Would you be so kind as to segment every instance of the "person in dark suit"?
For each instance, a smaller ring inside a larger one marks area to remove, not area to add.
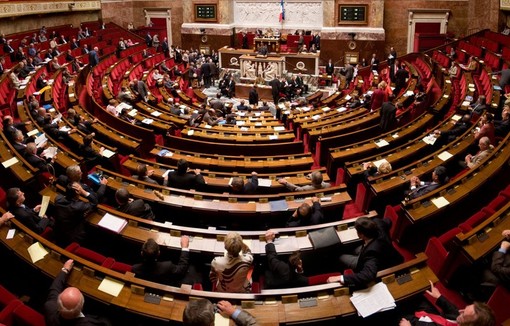
[[[244,49],[248,49],[248,38],[246,32],[242,32],[242,48]]]
[[[432,174],[432,182],[424,182],[420,180],[417,176],[412,176],[410,184],[410,191],[407,192],[406,198],[411,200],[422,196],[438,188],[448,181],[447,173],[446,172],[446,168],[442,166],[437,166]]]
[[[79,192],[84,194],[84,196],[91,204],[95,206],[103,197],[105,193],[106,189],[106,185],[109,181],[105,178],[101,178],[99,186],[95,192],[91,187],[81,182],[83,174],[79,165],[73,165],[66,168],[66,175],[62,175],[57,178],[57,183],[64,187],[68,187],[69,185],[73,185],[74,182],[79,184],[72,186]],[[81,191],[83,188],[83,192]]]
[[[255,192],[258,186],[258,177],[256,172],[252,172],[251,177],[247,182],[244,182],[242,178],[238,177],[233,177],[230,186],[232,194],[251,194]]]
[[[471,118],[469,114],[465,114],[462,118],[457,121],[453,127],[449,130],[444,131],[436,130],[434,132],[438,137],[434,145],[438,145],[439,146],[453,141],[467,130],[468,130],[471,125]]]
[[[258,105],[259,97],[257,90],[257,86],[254,84],[250,90],[249,95],[249,104],[252,105]]]
[[[321,206],[320,201],[317,197],[312,197],[312,207],[307,203],[301,204],[293,213],[286,223],[286,227],[294,227],[301,226],[316,225],[324,222],[324,218]]]
[[[387,233],[389,228],[384,220],[376,222],[375,220],[367,217],[359,217],[355,223],[355,228],[359,237],[364,243],[355,250],[353,254],[344,254],[340,256],[340,263],[346,268],[352,269],[353,273],[328,278],[328,283],[335,282],[339,282],[344,285],[356,288],[364,288],[375,279],[378,271],[400,263],[404,260],[396,253],[391,253],[396,251],[393,247]]]
[[[189,168],[189,163],[184,159],[180,159],[177,163],[177,170],[169,172],[166,181],[168,186],[183,189],[203,189],[205,185],[205,181],[203,176],[201,174],[199,168],[192,171]]]
[[[245,100],[241,100],[239,105],[235,108],[238,108],[236,109],[241,111],[245,110],[248,110],[249,108],[249,107],[245,105]]]
[[[276,76],[275,74],[275,76],[269,83],[271,87],[271,91],[273,99],[274,104],[277,105],[278,103],[281,85],[280,82]]]
[[[373,53],[372,56],[370,64],[372,72],[373,70],[378,71],[379,64],[379,60],[376,55],[377,54]]]
[[[5,60],[2,56],[0,59],[0,76],[2,76],[5,71]]]
[[[45,215],[42,217],[38,216],[42,205],[36,205],[33,209],[28,207],[24,204],[25,200],[25,196],[23,192],[18,188],[11,188],[7,190],[6,197],[8,205],[9,210],[15,217],[19,221],[37,234],[41,234],[47,227],[51,227],[53,225],[53,221]]]
[[[202,76],[203,78],[204,86],[205,88],[209,88],[211,85],[211,66],[210,66],[209,62],[205,62],[200,66]],[[209,59],[210,62],[213,62],[211,61],[213,60]]]
[[[99,62],[99,51],[98,47],[94,47],[93,50],[92,50],[88,52],[89,58],[89,64],[91,67],[95,67]]]
[[[390,51],[388,55],[387,62],[388,60],[388,65],[393,65],[395,63],[397,56],[396,50],[395,50],[393,46],[391,48],[390,46]]]
[[[303,266],[299,251],[295,252],[288,258],[288,262],[282,261],[278,257],[274,243],[275,235],[273,231],[268,230],[265,234],[266,245],[265,250],[267,258],[267,268],[265,272],[265,287],[269,289],[301,287],[308,286],[308,278],[303,275]]]
[[[493,311],[487,304],[479,302],[475,302],[460,310],[453,304],[446,299],[434,285],[430,280],[431,289],[425,292],[434,299],[437,306],[441,309],[441,313],[432,305],[426,300],[417,308],[420,309],[413,314],[401,319],[398,326],[429,326],[452,325],[466,326],[470,325],[483,326],[492,326],[496,325],[495,317]]]
[[[115,198],[118,205],[117,210],[121,212],[142,218],[153,220],[155,216],[154,215],[150,206],[141,199],[131,199],[129,192],[126,188],[119,188],[115,194]]]
[[[110,161],[101,155],[106,148],[100,146],[99,151],[93,148],[93,142],[95,134],[91,133],[83,137],[83,144],[79,145],[78,151],[79,155],[83,157],[84,161],[83,162],[89,171],[93,166],[100,165],[108,169],[113,170],[114,168]]]
[[[16,61],[16,54],[14,49],[11,45],[11,40],[6,40],[8,41],[4,44],[3,49],[4,53],[9,55],[12,63]]]
[[[386,132],[392,129],[396,126],[397,122],[396,117],[396,109],[395,104],[391,101],[393,101],[394,97],[393,95],[390,95],[388,101],[383,103],[381,108],[380,111],[380,128],[382,133]]]
[[[77,242],[81,244],[85,241],[86,237],[85,224],[85,218],[88,213],[96,207],[97,202],[93,201],[94,197],[89,192],[84,189],[79,182],[72,182],[67,185],[66,190],[66,195],[58,194],[55,200],[55,211],[54,215],[55,221],[54,233],[58,244],[64,247],[73,242]],[[87,202],[80,200],[79,196],[82,196],[90,200]]]
[[[499,80],[499,86],[501,87],[501,91],[503,95],[505,92],[505,87],[510,84],[510,69],[504,69],[499,72],[495,73],[492,74],[500,74],[501,76]]]
[[[153,184],[158,184],[158,182],[150,177],[154,174],[154,170],[148,170],[148,168],[146,164],[140,163],[137,167],[136,174],[131,176],[133,177],[132,178],[137,180],[142,181]]]
[[[150,238],[142,245],[141,255],[144,262],[132,266],[132,271],[137,277],[151,281],[175,286],[179,286],[183,283],[189,284],[190,282],[185,278],[189,265],[189,238],[186,236],[181,236],[181,254],[177,265],[170,261],[164,261],[158,262],[160,251],[159,246],[154,239]]]
[[[54,170],[51,166],[52,162],[53,164],[53,159],[48,160],[38,155],[38,150],[36,144],[32,142],[28,143],[25,149],[25,158],[29,164],[43,172],[50,172]]]
[[[342,72],[345,76],[346,80],[346,88],[349,88],[349,86],[354,76],[354,67],[348,63],[347,63],[344,65],[346,66],[341,69],[341,74]]]
[[[471,112],[472,117],[474,115],[478,117],[482,115],[483,113],[487,108],[486,98],[485,95],[479,95],[479,96],[476,102],[471,105],[470,105],[469,109]]]
[[[331,59],[329,59],[327,65],[326,63],[325,70],[326,74],[330,76],[333,75],[334,71],[334,64],[333,64]]]
[[[393,93],[397,96],[399,95],[400,91],[406,87],[406,82],[409,77],[409,73],[406,68],[405,64],[402,64],[395,73],[395,89]],[[399,60],[395,61],[398,62],[398,61]]]
[[[510,130],[510,107],[506,106],[505,106],[502,112],[502,119],[500,120],[494,121],[495,132],[495,136],[500,137],[505,137],[508,133]]]
[[[39,91],[48,85],[47,81],[45,80],[46,76],[46,75],[44,72],[40,74],[36,81],[36,87],[37,91]]]
[[[17,130],[19,130],[25,126],[30,124],[32,123],[28,121],[22,122],[14,122],[14,119],[9,115],[5,115],[3,119],[3,131],[9,141],[12,142],[14,139],[15,134]],[[23,140],[23,134],[21,132],[22,138],[22,142]]]
[[[56,277],[49,290],[48,296],[44,306],[44,312],[46,325],[61,326],[111,326],[110,321],[105,318],[82,313],[84,302],[84,298],[80,290],[74,287],[66,287],[67,278],[72,271],[74,262],[71,258],[65,262],[61,271]]]

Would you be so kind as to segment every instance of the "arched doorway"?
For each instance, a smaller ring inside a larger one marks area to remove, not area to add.
[[[172,36],[171,11],[170,9],[144,9],[145,20],[146,22],[146,26],[150,26],[148,25],[152,22],[152,26],[151,30],[153,34],[158,33],[161,41],[162,41],[164,37],[168,37],[168,42],[170,45],[173,44]]]
[[[409,15],[409,23],[407,43],[407,53],[413,52],[414,48],[415,33],[423,33],[446,34],[450,12],[450,9],[408,9]]]

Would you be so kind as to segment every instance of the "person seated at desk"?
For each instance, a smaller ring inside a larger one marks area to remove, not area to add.
[[[265,234],[265,242],[266,240],[265,250],[267,258],[267,268],[265,272],[265,287],[269,289],[301,287],[308,286],[308,278],[303,275],[303,265],[299,251],[292,253],[289,257],[287,262],[280,260],[277,253],[274,242],[275,240],[275,233],[269,229]]]
[[[15,216],[12,213],[8,212],[5,213],[1,215],[3,216],[0,216],[0,227],[11,220]]]
[[[249,107],[245,105],[245,100],[241,100],[239,105],[237,106],[237,110],[241,111],[245,110],[249,110]]]
[[[38,155],[43,151],[39,151],[35,143],[31,142],[26,145],[24,156],[27,162],[34,167],[38,169],[42,172],[51,172],[55,171],[52,165],[54,162],[54,158],[47,159]]]
[[[222,121],[224,121],[223,117],[217,117],[216,112],[214,109],[210,108],[210,109],[206,111],[203,117],[202,121],[211,126],[214,126],[218,124],[223,124],[224,122]]]
[[[119,103],[116,99],[112,98],[113,99],[110,99],[106,108],[106,111],[111,114],[117,117],[119,114],[116,108]]]
[[[468,109],[471,111],[471,115],[473,116],[474,115],[477,117],[481,116],[483,113],[487,108],[486,98],[485,95],[480,95],[475,103],[471,104]]]
[[[469,71],[476,71],[478,68],[478,63],[473,56],[470,56],[469,60],[467,64],[467,65],[462,64],[458,65],[464,70]]]
[[[434,132],[438,137],[436,143],[439,145],[446,144],[452,142],[459,136],[468,130],[471,125],[471,116],[468,114],[464,114],[462,118],[457,121],[452,129],[445,131],[435,130]]]
[[[222,100],[221,99],[221,93],[217,93],[216,96],[216,98],[210,100],[209,103],[210,107],[218,114],[222,116],[224,115],[224,112],[225,106]]]
[[[115,199],[118,205],[117,210],[124,213],[129,214],[134,216],[151,220],[155,217],[149,204],[145,203],[142,199],[134,199],[130,198],[129,191],[125,188],[119,188],[115,194]]]
[[[169,172],[165,178],[164,185],[166,186],[178,188],[183,189],[203,189],[205,186],[205,182],[204,178],[201,173],[200,169],[190,170],[188,161],[184,159],[180,159],[177,163],[177,170]]]
[[[392,167],[390,163],[386,161],[380,164],[378,168],[371,162],[366,162],[362,163],[363,173],[365,180],[368,180],[369,177],[373,177],[390,173],[392,171]]]
[[[284,178],[281,178],[277,181],[281,184],[285,185],[289,190],[294,191],[307,191],[311,190],[322,189],[331,187],[331,184],[323,181],[323,177],[321,172],[319,171],[315,171],[308,175],[307,174],[307,178],[311,179],[311,185],[299,186],[293,184],[289,182]]]
[[[158,244],[154,239],[150,238],[143,244],[141,251],[143,262],[132,266],[132,271],[137,277],[151,281],[166,284],[173,286],[179,286],[182,284],[193,284],[193,281],[188,279],[187,274],[189,266],[189,238],[186,236],[181,236],[180,242],[181,248],[181,252],[179,260],[177,264],[175,264],[171,261],[158,261],[160,254],[160,249]]]
[[[108,319],[88,314],[86,315],[82,312],[84,304],[84,297],[80,290],[75,287],[66,287],[67,280],[73,269],[74,260],[68,259],[64,264],[62,269],[56,277],[49,290],[48,296],[44,306],[44,312],[46,325],[61,326],[86,326],[90,325],[101,326],[110,326],[112,325]]]
[[[232,319],[237,326],[254,326],[258,325],[255,317],[240,308],[234,307],[230,302],[223,300],[214,305],[208,299],[199,299],[195,300],[192,300],[188,302],[184,310],[182,319],[184,326],[211,326],[215,324],[215,310],[217,309],[222,316]]]
[[[83,244],[87,237],[87,234],[85,230],[85,219],[87,214],[96,207],[97,203],[91,193],[78,182],[72,182],[67,185],[65,197],[63,194],[58,194],[55,200],[55,211],[54,216],[55,220],[54,231],[55,237],[59,245],[64,247],[73,242],[77,242]],[[84,201],[80,199],[80,195],[88,199],[88,201]]]
[[[410,200],[423,196],[428,193],[431,192],[440,187],[448,181],[448,177],[447,175],[446,168],[442,166],[437,166],[434,170],[432,174],[432,181],[428,182],[424,182],[420,180],[417,176],[412,176],[410,184],[410,189],[411,190],[407,191],[406,198]]]
[[[364,288],[376,279],[377,272],[384,269],[397,265],[403,262],[403,258],[396,250],[393,246],[389,235],[389,231],[391,227],[391,221],[388,219],[361,217],[355,221],[355,228],[359,237],[364,243],[356,248],[353,253],[347,254],[342,254],[339,258],[341,265],[348,269],[352,269],[353,273],[328,278],[328,283],[337,282],[350,287],[359,288]]]
[[[459,163],[462,168],[467,168],[472,169],[478,165],[492,153],[494,148],[490,143],[490,139],[487,137],[482,137],[479,141],[479,149],[480,149],[478,153],[474,155],[469,154],[466,156],[464,161],[460,161]]]
[[[66,175],[60,175],[57,180],[57,183],[64,187],[68,187],[68,185],[72,185],[73,183],[77,183],[81,187],[75,186],[73,187],[80,191],[80,195],[82,193],[80,187],[83,189],[84,190],[83,195],[87,200],[95,205],[102,199],[105,193],[106,189],[106,185],[109,181],[105,178],[101,178],[100,184],[96,191],[95,191],[90,187],[88,185],[81,182],[83,174],[79,165],[73,165],[66,168]]]
[[[224,242],[224,245],[227,255],[214,258],[211,263],[210,279],[217,292],[231,292],[236,293],[251,292],[251,277],[248,276],[250,270],[252,269],[253,259],[250,249],[243,241],[242,236],[235,232],[231,232],[226,235]]]
[[[154,170],[148,170],[148,168],[146,164],[140,163],[137,165],[136,174],[131,176],[133,177],[132,178],[137,180],[146,182],[152,184],[158,184],[158,182],[150,177],[154,174]]]
[[[86,135],[90,135],[90,134],[94,133],[94,131],[93,124],[98,122],[98,118],[94,118],[94,120],[90,121],[85,119],[85,117],[75,112],[74,109],[70,109],[67,111],[68,117],[68,119],[72,124],[74,126],[80,131]],[[74,113],[70,113],[71,110]],[[72,119],[71,117],[72,114]]]
[[[480,127],[479,131],[475,132],[474,139],[476,141],[480,139],[485,136],[489,138],[492,145],[496,144],[495,143],[495,129],[493,121],[494,119],[494,115],[490,113],[487,112],[481,117],[480,122]]]
[[[3,131],[9,141],[12,142],[14,139],[15,134],[17,130],[19,130],[25,126],[31,124],[31,122],[30,121],[20,122],[14,122],[13,116],[7,115],[3,117]]]
[[[113,168],[112,164],[106,159],[102,155],[105,149],[104,147],[100,147],[98,152],[93,147],[93,142],[95,134],[91,133],[83,137],[83,144],[80,145],[78,149],[78,154],[83,157],[83,162],[84,166],[86,166],[88,170],[92,169],[95,165],[101,165],[109,169]]]
[[[39,213],[41,209],[41,205],[38,205],[33,208],[30,208],[25,205],[25,194],[18,188],[11,188],[7,190],[6,197],[8,208],[10,212],[14,215],[14,217],[31,230],[40,235],[48,227],[52,227],[54,223],[53,219],[49,218],[46,214],[40,218]]]
[[[120,119],[132,124],[140,126],[141,124],[142,123],[135,118],[130,116],[128,111],[132,110],[127,108],[122,108],[118,116]]]
[[[258,177],[257,172],[253,171],[251,174],[251,178],[246,182],[245,183],[241,177],[233,177],[231,182],[230,184],[231,192],[234,194],[251,194],[255,192],[257,190],[258,186]]]
[[[267,56],[268,52],[268,50],[267,45],[263,44],[259,46],[257,53],[257,55],[262,56]]]
[[[262,104],[259,108],[258,106],[258,110],[263,111],[269,111],[270,108],[269,107],[267,103],[267,101],[262,101]]]
[[[134,102],[136,100],[135,96],[133,96],[131,92],[128,91],[127,87],[123,86],[122,86],[120,91],[117,96],[118,101],[130,104]]]
[[[435,304],[441,309],[441,313],[433,305],[426,301],[419,305],[418,311],[403,318],[399,321],[399,326],[423,326],[427,325],[431,326],[448,325],[471,326],[473,325],[480,326],[496,326],[494,313],[487,304],[479,302],[475,302],[460,310],[453,304],[446,299],[434,285],[430,280],[430,289],[425,292],[435,300]]]
[[[495,131],[495,136],[498,137],[505,137],[508,133],[510,130],[510,107],[506,105],[504,108],[502,112],[502,119],[500,120],[494,121]]]
[[[324,218],[319,198],[313,196],[312,201],[312,207],[307,203],[301,204],[294,212],[291,216],[286,223],[286,227],[293,227],[302,226],[315,225],[323,223]]]
[[[491,285],[496,286],[500,284],[504,285],[508,289],[510,289],[510,230],[503,230],[502,235],[503,239],[498,250],[493,253],[491,262],[490,271],[486,271],[484,275],[484,279],[485,283],[489,283]]]

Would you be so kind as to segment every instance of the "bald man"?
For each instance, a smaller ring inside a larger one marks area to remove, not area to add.
[[[44,306],[45,310],[45,319],[47,325],[58,326],[62,325],[75,326],[92,326],[96,325],[111,326],[110,322],[104,318],[90,315],[86,316],[82,313],[84,302],[84,298],[80,290],[74,287],[66,287],[66,281],[72,270],[74,262],[71,258],[65,262],[61,272],[58,274],[50,288],[47,300]]]

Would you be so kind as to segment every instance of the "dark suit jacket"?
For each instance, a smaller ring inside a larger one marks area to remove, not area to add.
[[[150,206],[147,204],[141,199],[136,199],[131,202],[128,202],[127,204],[119,206],[117,209],[121,212],[135,216],[139,217],[153,220],[154,219],[154,215]]]
[[[334,66],[331,62],[331,64],[327,63],[325,67],[325,71],[327,75],[332,75],[334,71]]]
[[[428,182],[430,183],[425,183],[425,185],[419,186],[413,190],[408,195],[410,199],[414,199],[422,196],[440,187],[440,184],[433,182]]]
[[[254,104],[257,105],[259,100],[259,96],[256,89],[254,88],[252,88],[249,93],[249,103],[250,105]]]
[[[47,172],[53,169],[51,169],[51,168],[45,159],[35,155],[31,154],[25,154],[25,158],[29,164],[43,172]]]
[[[267,243],[265,248],[267,259],[267,269],[265,275],[265,284],[267,288],[283,288],[302,287],[308,285],[308,278],[301,274],[299,274],[286,262],[279,259],[276,251],[274,243]]]
[[[183,189],[202,189],[205,185],[205,180],[201,174],[196,175],[194,172],[188,172],[184,174],[180,174],[176,171],[173,171],[168,174],[168,186]]]
[[[10,211],[15,217],[17,219],[26,226],[30,229],[38,234],[41,234],[49,224],[50,220],[47,218],[40,218],[34,210],[27,207],[22,207],[16,206],[18,207],[10,207]]]
[[[94,50],[90,50],[88,54],[89,54],[89,65],[92,67],[96,66],[99,62],[99,57],[98,53]]]
[[[132,271],[137,277],[151,281],[176,286],[181,286],[181,281],[187,272],[189,265],[189,251],[182,250],[179,261],[177,265],[169,261],[157,262],[145,262],[133,265]]]
[[[57,276],[50,287],[47,299],[44,305],[46,325],[59,326],[110,326],[111,324],[107,319],[100,317],[90,315],[80,318],[69,320],[62,319],[58,311],[58,297],[61,292],[63,292],[66,287],[66,281],[68,274],[62,271]]]
[[[85,225],[85,217],[87,213],[95,207],[95,205],[89,202],[84,202],[78,199],[74,200],[71,200],[60,194],[56,196],[55,205],[55,216],[54,214],[55,222],[55,236],[59,245],[66,246],[74,241],[80,243],[86,238]]]
[[[345,285],[356,288],[365,288],[371,282],[375,280],[377,272],[379,270],[380,260],[385,247],[380,239],[374,239],[361,249],[356,267],[353,270],[353,274],[347,275],[343,275]]]
[[[510,289],[510,253],[507,252],[506,254],[502,253],[503,252],[495,251],[492,258],[491,270],[506,287]]]
[[[319,202],[314,202],[311,208],[310,218],[304,218],[298,214],[296,218],[292,215],[286,223],[287,228],[288,227],[292,227],[312,225],[316,225],[322,223],[323,223],[324,217],[323,215],[321,206]]]
[[[258,176],[256,175],[252,175],[248,182],[245,183],[241,192],[237,192],[232,190],[232,193],[243,194],[251,194],[255,192],[258,186]]]
[[[383,132],[390,130],[396,125],[396,109],[395,105],[391,102],[388,101],[383,103],[380,112],[380,127]]]

